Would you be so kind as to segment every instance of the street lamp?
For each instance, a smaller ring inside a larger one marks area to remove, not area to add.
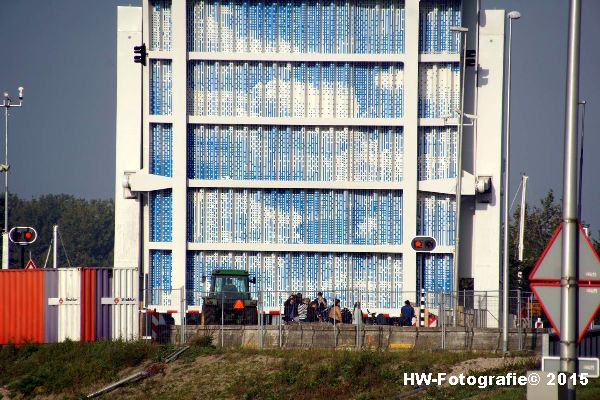
[[[507,14],[509,22],[508,47],[507,90],[506,120],[505,125],[506,130],[505,137],[504,182],[503,205],[504,209],[503,218],[503,296],[502,304],[503,306],[502,321],[502,327],[503,351],[508,352],[508,324],[509,282],[509,253],[508,246],[509,228],[508,224],[509,216],[509,207],[508,202],[509,198],[510,168],[509,170],[510,150],[510,109],[511,79],[511,61],[512,39],[512,21],[518,19],[522,16],[518,11],[512,11]]]
[[[461,64],[461,75],[460,104],[459,103],[460,111],[456,110],[459,115],[459,125],[457,141],[457,166],[456,189],[455,195],[456,205],[455,248],[453,260],[453,291],[458,293],[459,279],[458,269],[459,263],[460,233],[461,196],[462,186],[462,138],[464,126],[464,91],[465,79],[466,57],[466,39],[469,28],[458,26],[450,27],[450,31],[457,33],[461,36],[462,51]],[[452,325],[456,326],[456,314]]]
[[[0,172],[4,172],[5,189],[4,198],[4,225],[2,233],[2,269],[9,269],[9,253],[8,226],[8,171],[10,167],[8,163],[8,124],[9,108],[18,107],[22,107],[23,99],[23,87],[19,87],[18,89],[19,95],[18,93],[19,103],[13,103],[8,93],[4,91],[4,97],[3,102],[1,105],[5,110],[5,156],[4,163],[0,165]]]

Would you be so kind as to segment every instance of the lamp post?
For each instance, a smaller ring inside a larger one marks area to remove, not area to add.
[[[578,219],[581,224],[582,220],[582,186],[583,168],[584,144],[585,122],[586,102],[587,101],[583,100],[578,102],[578,105],[581,105],[583,110],[582,111],[581,143],[579,163],[579,173],[578,196]]]
[[[504,179],[503,208],[503,275],[502,280],[503,284],[502,315],[502,331],[503,351],[508,352],[508,325],[509,284],[509,249],[508,245],[509,231],[508,221],[509,219],[509,207],[508,203],[509,197],[510,169],[509,170],[510,152],[510,111],[511,79],[511,62],[512,40],[512,21],[518,19],[522,16],[518,11],[512,11],[507,14],[509,22],[508,47],[507,90],[506,120],[505,125],[506,130],[505,137]]]
[[[8,123],[9,109],[15,107],[22,107],[23,99],[23,87],[19,87],[18,90],[19,103],[13,103],[7,92],[5,92],[3,102],[1,105],[5,111],[5,153],[4,164],[0,164],[0,172],[4,172],[5,191],[4,192],[4,225],[2,233],[2,269],[9,269],[9,253],[8,226],[8,172],[9,168],[8,159]]]
[[[453,262],[453,290],[457,295],[458,300],[459,272],[460,227],[462,180],[462,140],[464,125],[464,91],[465,79],[466,57],[466,39],[469,28],[457,26],[455,27],[450,27],[450,31],[457,33],[461,36],[462,51],[461,64],[461,82],[459,112],[457,109],[459,116],[459,122],[457,142],[457,165],[456,190],[455,194],[456,206],[455,247]],[[452,325],[456,326],[457,321],[456,314]]]
[[[563,170],[562,239],[562,245],[560,293],[560,366],[559,371],[571,376],[578,371],[577,348],[578,326],[578,293],[579,289],[578,274],[578,255],[577,174],[577,142],[580,58],[581,16],[581,0],[571,0],[569,8],[569,19],[567,57],[567,65],[565,107],[565,124]],[[576,399],[576,384],[567,380],[566,384],[560,385],[559,393],[566,392],[563,398],[568,399]]]

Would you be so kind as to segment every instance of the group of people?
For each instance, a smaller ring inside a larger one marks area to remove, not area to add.
[[[332,305],[328,307],[327,301],[323,296],[323,292],[318,292],[317,297],[313,300],[307,297],[303,297],[301,293],[291,294],[284,303],[284,311],[283,320],[288,323],[295,322],[318,322],[343,323],[350,323],[354,320],[362,320],[362,312],[360,308],[360,303],[355,303],[352,315],[345,309],[348,315],[344,318],[340,305],[340,299],[335,299]],[[400,326],[412,326],[415,316],[415,312],[409,300],[405,300],[405,304],[401,309],[401,314],[399,320]]]
[[[328,307],[327,301],[323,296],[323,292],[318,292],[317,297],[313,300],[307,297],[303,297],[301,293],[291,294],[288,299],[284,302],[284,314],[283,319],[287,322],[323,322],[342,323],[342,315],[339,299],[335,299],[333,305]]]

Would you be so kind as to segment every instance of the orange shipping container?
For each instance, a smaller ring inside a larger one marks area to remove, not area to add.
[[[43,299],[44,287],[44,270],[1,270],[0,275],[0,314],[2,318],[0,329],[0,345],[9,343],[20,344],[27,342],[44,343],[44,303]]]

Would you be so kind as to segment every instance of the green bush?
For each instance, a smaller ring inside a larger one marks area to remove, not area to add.
[[[212,336],[208,335],[204,335],[200,336],[196,336],[191,339],[190,344],[193,346],[214,348],[213,342],[214,340]]]
[[[145,342],[101,341],[87,343],[73,342],[68,340],[62,343],[41,345],[28,344],[18,347],[11,345],[2,346],[0,350],[0,385],[7,385],[9,389],[27,396],[44,393],[55,393],[68,392],[80,388],[84,388],[99,382],[107,382],[117,377],[118,372],[124,368],[137,366],[145,360],[154,357],[158,351],[158,347]]]

